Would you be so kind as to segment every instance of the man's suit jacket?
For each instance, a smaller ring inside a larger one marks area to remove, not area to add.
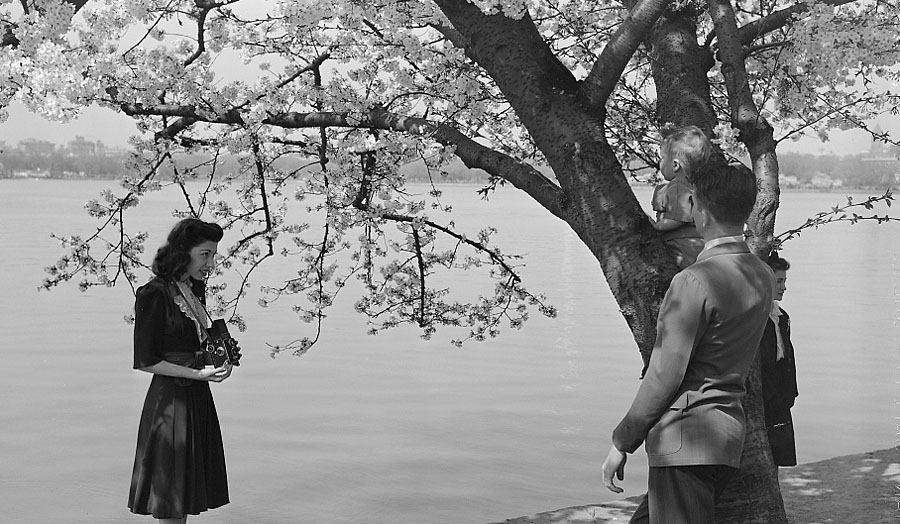
[[[693,465],[724,465],[739,467],[744,437],[744,413],[741,405],[746,377],[757,350],[772,303],[774,272],[741,242],[729,242],[702,251],[695,263],[675,276],[665,296],[658,316],[657,337],[648,368],[629,411],[613,432],[613,443],[621,452],[633,453],[644,441],[650,467]]]

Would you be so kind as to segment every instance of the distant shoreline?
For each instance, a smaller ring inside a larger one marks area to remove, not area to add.
[[[781,192],[816,192],[841,194],[849,191],[862,192],[875,192],[882,194],[889,189],[894,190],[898,188],[874,187],[869,186],[861,187],[844,186],[840,187],[817,187],[805,186],[780,187]],[[116,182],[121,179],[121,175],[106,177],[85,177],[17,176],[0,176],[0,181],[10,180],[15,181],[33,180],[40,181],[67,181],[82,182],[105,181]],[[407,179],[407,183],[417,184],[458,185],[486,186],[488,180],[473,180],[439,179],[432,181],[426,179],[412,178]],[[654,184],[646,183],[629,183],[630,187],[644,187],[651,188]]]

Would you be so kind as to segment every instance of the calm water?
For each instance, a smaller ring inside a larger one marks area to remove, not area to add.
[[[351,313],[352,296],[331,313],[322,342],[305,356],[270,358],[264,343],[289,341],[303,329],[284,308],[245,310],[251,329],[239,336],[246,357],[231,380],[213,387],[225,438],[232,504],[189,520],[212,523],[359,522],[484,523],[555,508],[614,499],[602,486],[599,472],[612,429],[626,409],[638,385],[639,355],[593,258],[565,226],[512,189],[500,192],[488,204],[477,199],[474,186],[447,187],[444,199],[454,203],[456,222],[474,232],[488,222],[501,228],[500,241],[507,251],[526,254],[532,290],[545,292],[561,313],[556,320],[533,318],[521,332],[506,332],[498,339],[457,349],[448,345],[449,333],[425,343],[409,328],[367,337],[364,319]],[[129,287],[78,292],[73,285],[49,293],[36,291],[46,266],[62,254],[48,234],[86,234],[94,229],[81,207],[110,183],[18,180],[0,180],[0,325],[3,338],[0,382],[0,507],[4,521],[26,523],[111,523],[151,521],[128,514],[126,504],[138,418],[149,376],[131,369],[131,327],[121,320],[134,302]],[[800,397],[794,410],[800,462],[890,447],[895,443],[896,388],[900,330],[897,323],[900,292],[900,226],[839,224],[808,233],[790,242],[783,253],[793,264],[784,306],[791,314],[799,367]],[[842,193],[786,193],[778,230],[802,223],[809,215],[844,201]],[[147,200],[137,212],[156,247],[173,220],[168,215],[178,198],[173,194]],[[647,464],[641,451],[629,463],[625,496],[643,492]],[[456,279],[454,289],[472,289],[469,280]],[[638,197],[647,204],[651,190],[640,189]]]

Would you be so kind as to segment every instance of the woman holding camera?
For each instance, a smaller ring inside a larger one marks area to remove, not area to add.
[[[223,238],[223,229],[216,224],[189,217],[177,223],[169,234],[165,245],[158,250],[151,267],[156,277],[136,291],[134,338],[134,368],[153,374],[141,415],[128,506],[133,513],[152,516],[167,524],[184,524],[188,516],[229,503],[222,437],[209,383],[225,381],[233,370],[229,362],[218,368],[206,367],[203,345],[210,319],[205,309],[205,279],[213,268],[218,242]]]

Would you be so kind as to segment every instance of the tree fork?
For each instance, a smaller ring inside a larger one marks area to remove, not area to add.
[[[699,46],[693,12],[682,11],[666,14],[657,24],[651,37],[652,70],[659,95],[657,110],[660,122],[672,122],[678,125],[694,124],[710,134],[716,120],[711,102],[707,72],[712,63],[708,49]],[[743,402],[745,408],[746,434],[740,469],[717,506],[716,519],[719,524],[776,524],[786,522],[776,471],[772,463],[762,409],[761,381],[757,361],[752,368],[745,384],[747,392]],[[757,179],[777,164],[770,126],[761,118],[752,101],[743,66],[743,57],[732,12],[731,27],[722,19],[726,14],[711,0],[709,10],[715,21],[726,84],[729,88],[733,120],[745,124],[747,133],[740,126],[742,139],[748,140]],[[750,220],[754,238],[750,240],[751,248],[758,255],[762,249],[758,238],[771,238],[774,225],[774,210],[778,200],[776,178],[774,182],[775,192],[762,190]],[[724,36],[730,45],[722,50],[723,32],[731,36]],[[773,187],[770,182],[762,188]]]
[[[633,334],[645,363],[656,337],[656,318],[659,306],[677,266],[648,220],[627,182],[616,157],[606,141],[601,114],[594,110],[601,101],[581,92],[581,87],[550,50],[527,15],[518,20],[501,15],[487,15],[471,4],[456,0],[438,0],[439,5],[465,43],[467,54],[489,73],[512,106],[552,168],[564,196],[564,206],[559,214],[586,245],[599,262],[612,292]],[[647,29],[651,25],[645,20],[631,25],[631,30]]]

